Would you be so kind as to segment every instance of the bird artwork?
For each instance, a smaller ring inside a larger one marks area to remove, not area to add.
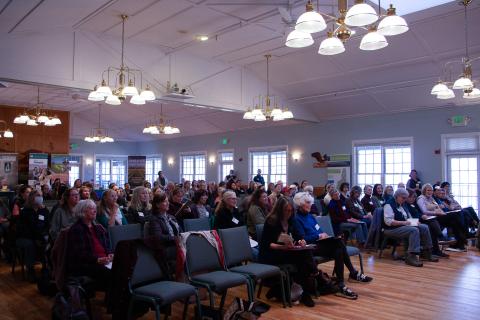
[[[317,162],[313,163],[313,167],[316,168],[324,168],[328,166],[327,161],[331,160],[330,159],[330,158],[327,154],[323,154],[323,155],[319,152],[315,152],[311,154],[312,157],[316,159]]]

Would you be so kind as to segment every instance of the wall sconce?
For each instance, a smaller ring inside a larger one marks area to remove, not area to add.
[[[167,162],[169,166],[173,166],[174,164],[174,160],[171,156],[170,158],[168,158]]]
[[[298,161],[301,157],[301,153],[299,152],[293,152],[292,154],[292,158],[295,162],[299,162]]]
[[[209,161],[210,165],[216,164],[215,163],[216,159],[214,155],[212,155],[209,157]]]
[[[85,162],[87,166],[92,166],[93,162],[92,158],[85,158]]]

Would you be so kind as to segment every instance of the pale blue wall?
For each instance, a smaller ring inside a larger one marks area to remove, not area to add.
[[[423,181],[436,181],[442,178],[442,170],[441,155],[435,154],[435,150],[441,148],[441,134],[480,131],[480,105],[464,107],[451,107],[440,109],[407,112],[395,114],[338,120],[314,124],[307,124],[231,132],[227,133],[190,137],[167,139],[150,142],[134,143],[116,143],[106,146],[98,144],[93,152],[90,145],[82,144],[79,149],[85,150],[91,153],[132,154],[163,154],[163,169],[169,179],[177,180],[179,175],[178,161],[180,152],[199,151],[206,151],[208,156],[222,149],[234,149],[235,155],[235,168],[245,180],[248,173],[248,148],[269,146],[288,145],[290,155],[294,151],[299,151],[303,154],[299,162],[294,162],[289,156],[289,167],[288,178],[289,182],[307,179],[316,185],[326,183],[326,169],[312,169],[313,158],[309,155],[316,151],[329,154],[352,153],[352,140],[376,139],[396,137],[413,137],[414,145],[414,166],[419,171]],[[467,115],[472,119],[468,127],[452,128],[447,121],[451,115]],[[207,164],[207,180],[217,180],[218,174],[217,163],[213,166]],[[166,164],[169,157],[174,157],[176,163],[171,167]],[[221,138],[229,138],[229,144],[223,146]]]

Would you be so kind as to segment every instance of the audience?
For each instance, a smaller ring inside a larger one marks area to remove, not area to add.
[[[350,195],[349,192],[350,188],[350,184],[346,182],[342,182],[339,189],[340,193],[340,198],[344,201],[346,201],[347,197],[348,199]]]
[[[192,215],[195,218],[208,218],[210,217],[210,213],[212,209],[210,207],[207,203],[208,199],[208,194],[206,190],[202,189],[198,189],[194,194],[192,200],[193,203],[191,207]]]
[[[77,189],[73,188],[68,189],[63,193],[59,208],[58,206],[52,216],[52,220],[49,233],[52,241],[56,241],[55,240],[62,229],[72,225],[75,221],[75,216],[74,218],[73,211],[74,207],[78,204],[79,200],[79,193]]]
[[[147,190],[144,186],[140,186],[133,189],[132,198],[126,216],[128,224],[139,223],[143,225],[145,221],[151,213],[151,205],[149,199],[149,195]]]
[[[257,189],[252,195],[250,199],[248,210],[246,218],[247,225],[248,231],[251,237],[255,240],[257,239],[256,234],[256,224],[264,224],[268,211],[268,197],[266,191],[261,187]]]
[[[371,197],[373,201],[375,207],[378,208],[383,207],[384,203],[385,205],[385,200],[383,196],[383,188],[382,184],[375,184],[373,188],[372,197]]]
[[[361,205],[362,205],[366,213],[372,215],[377,207],[377,202],[374,202],[373,197],[372,199],[373,187],[370,185],[365,185],[364,188],[364,195],[361,201]]]
[[[385,202],[386,203],[393,198],[394,191],[392,186],[391,185],[387,185],[384,190],[383,197],[383,198]]]
[[[223,193],[222,199],[215,211],[214,229],[225,229],[232,228],[244,225],[244,219],[236,207],[237,197],[234,191],[228,190]]]
[[[128,223],[119,206],[117,202],[117,192],[112,189],[108,189],[103,193],[98,209],[97,222],[100,223],[106,230],[110,226],[120,225],[124,225],[128,224]]]
[[[361,187],[355,185],[350,192],[350,197],[346,201],[346,206],[352,217],[360,221],[364,222],[367,226],[368,229],[371,225],[372,219],[372,214],[365,211],[360,201],[360,198],[362,191]]]
[[[422,184],[419,178],[418,179],[418,174],[417,170],[413,169],[412,169],[409,175],[410,179],[407,181],[406,188],[407,190],[412,191],[416,193],[417,197],[421,195],[422,185]]]

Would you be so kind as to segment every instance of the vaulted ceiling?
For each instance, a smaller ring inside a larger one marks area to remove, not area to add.
[[[340,118],[434,108],[443,108],[478,102],[461,99],[439,100],[428,93],[441,73],[445,61],[462,58],[465,50],[463,9],[456,1],[416,0],[395,1],[399,13],[410,12],[404,16],[411,28],[407,33],[388,38],[389,46],[381,50],[370,52],[359,50],[358,46],[365,31],[361,30],[346,44],[346,53],[328,57],[316,54],[325,32],[314,34],[315,44],[309,48],[295,49],[285,47],[284,41],[289,29],[278,9],[284,7],[294,20],[304,11],[304,0],[135,0],[40,0],[22,1],[0,0],[0,78],[7,87],[0,89],[0,104],[31,105],[36,101],[36,84],[41,86],[41,100],[51,108],[72,111],[71,138],[83,138],[98,121],[98,104],[86,100],[89,90],[101,80],[101,72],[109,65],[118,66],[120,61],[121,14],[129,15],[126,26],[126,60],[128,65],[143,69],[146,81],[152,84],[159,99],[142,107],[128,104],[116,107],[101,104],[102,124],[113,129],[114,137],[120,140],[141,141],[161,138],[143,135],[141,131],[144,125],[159,115],[160,102],[164,104],[165,115],[188,136],[275,125],[287,125],[305,121],[318,122]],[[282,103],[292,107],[296,119],[277,123],[256,123],[242,119],[242,112],[252,104],[253,97],[266,92],[265,57],[267,53],[272,54],[270,69],[270,85]],[[480,1],[474,1],[468,8],[469,51],[471,56],[480,56]],[[195,98],[187,101],[177,101],[160,97],[168,80],[190,87]],[[337,11],[336,0],[320,0],[319,11],[330,14]],[[195,39],[199,35],[208,35],[210,39],[204,43]],[[473,67],[474,76],[480,74],[480,60]],[[381,1],[384,8],[388,1]],[[454,78],[461,72],[457,69]]]

